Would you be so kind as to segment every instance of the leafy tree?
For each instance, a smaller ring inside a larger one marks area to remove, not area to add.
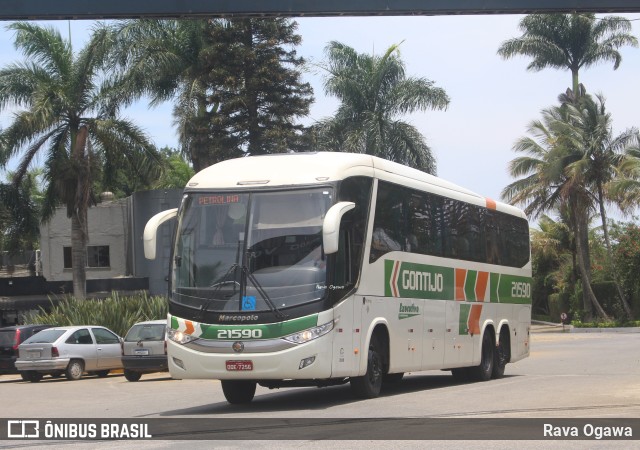
[[[306,116],[313,96],[310,84],[301,82],[301,70],[304,60],[296,55],[294,47],[302,41],[295,33],[298,24],[288,19],[217,19],[189,21],[167,20],[132,20],[118,23],[115,28],[119,44],[115,58],[133,91],[151,98],[152,105],[175,98],[174,117],[178,129],[183,153],[189,157],[196,172],[222,160],[247,154],[262,154],[305,149],[305,128],[292,122],[297,117]]]
[[[15,45],[27,57],[24,62],[12,64],[0,70],[0,108],[17,108],[11,124],[0,133],[0,165],[4,166],[12,156],[19,156],[20,160],[14,179],[14,184],[19,185],[35,158],[41,155],[44,161],[44,180],[45,190],[43,213],[45,219],[51,217],[58,203],[65,204],[71,221],[73,280],[74,295],[82,300],[86,294],[87,210],[91,200],[91,182],[101,160],[121,165],[145,163],[152,167],[157,160],[155,149],[145,134],[131,122],[118,118],[119,107],[130,101],[130,95],[118,85],[118,80],[106,75],[104,71],[108,52],[114,42],[112,34],[105,27],[97,26],[87,44],[79,53],[74,54],[70,42],[62,38],[59,32],[50,27],[43,27],[30,23],[13,23],[7,28],[16,32]]]
[[[497,53],[505,59],[521,55],[533,58],[527,69],[533,71],[538,71],[546,68],[567,69],[572,73],[572,89],[574,93],[579,93],[579,70],[603,62],[612,62],[614,70],[618,68],[622,59],[618,49],[626,45],[638,47],[637,38],[630,34],[631,24],[629,20],[622,17],[610,16],[599,19],[590,13],[574,13],[570,14],[533,14],[525,16],[520,22],[519,27],[523,35],[503,42]]]
[[[308,149],[307,131],[303,125],[294,123],[296,118],[308,115],[310,105],[313,100],[313,92],[310,84],[302,82],[302,72],[305,62],[303,58],[297,56],[295,47],[301,43],[301,36],[296,34],[297,22],[285,18],[268,19],[243,19],[218,20],[213,28],[214,52],[209,55],[209,83],[214,92],[208,99],[208,110],[212,111],[209,129],[233,155],[279,153]]]
[[[547,302],[549,295],[567,290],[565,285],[566,269],[575,258],[571,257],[575,255],[572,234],[568,225],[562,221],[555,221],[547,215],[542,215],[539,220],[537,229],[531,229],[531,240],[532,266],[534,275],[533,286],[533,309],[544,313],[548,312],[549,306]],[[570,277],[576,271],[570,270]],[[574,282],[569,282],[572,287]]]
[[[632,300],[636,318],[640,313],[640,278],[638,275],[640,272],[640,227],[637,223],[631,222],[625,223],[614,223],[612,229],[612,238],[614,242],[614,256],[616,260],[616,267],[619,272],[619,276],[625,291],[626,296]]]
[[[316,127],[319,147],[331,150],[370,154],[415,167],[429,173],[436,174],[436,162],[424,138],[414,126],[397,118],[401,115],[429,109],[445,109],[449,103],[449,98],[444,90],[425,78],[406,77],[404,64],[400,57],[398,45],[392,45],[382,56],[359,54],[352,48],[338,42],[331,42],[326,49],[327,56],[325,86],[326,94],[337,96],[341,103],[334,117],[321,121]]]
[[[32,250],[38,247],[39,239],[39,221],[43,202],[42,193],[39,188],[38,178],[42,170],[34,170],[27,173],[19,185],[12,183],[0,184],[0,231],[0,250],[12,253],[21,250]],[[8,177],[10,181],[15,177],[11,172]]]
[[[131,94],[131,101],[146,95],[149,99],[152,107],[166,101],[175,101],[174,110],[174,122],[178,128],[179,140],[183,153],[188,156],[197,172],[216,161],[208,126],[207,97],[213,93],[207,81],[208,74],[211,69],[207,56],[213,51],[212,47],[215,43],[211,35],[215,20],[137,20],[116,21],[112,28],[117,42],[112,48],[111,58],[114,65],[119,68],[123,79],[123,90]]]
[[[183,189],[194,175],[194,171],[189,164],[182,156],[179,151],[166,147],[160,150],[166,167],[161,177],[151,186],[155,189],[165,189],[178,188]]]

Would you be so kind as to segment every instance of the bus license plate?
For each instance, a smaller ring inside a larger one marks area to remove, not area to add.
[[[250,360],[227,360],[226,363],[226,371],[249,371],[253,370],[253,362]]]

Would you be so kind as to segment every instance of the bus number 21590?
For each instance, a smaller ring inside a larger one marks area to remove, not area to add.
[[[262,329],[221,329],[217,331],[217,339],[260,339],[262,336]]]

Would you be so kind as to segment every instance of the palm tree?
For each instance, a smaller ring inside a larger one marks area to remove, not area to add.
[[[450,102],[445,90],[434,86],[433,82],[423,78],[406,77],[404,64],[400,58],[398,45],[393,45],[381,56],[359,54],[352,48],[337,42],[332,42],[325,48],[328,61],[324,68],[328,74],[325,80],[325,93],[338,97],[341,103],[334,117],[320,122],[317,127],[319,145],[330,150],[371,154],[415,167],[432,174],[436,172],[435,160],[423,137],[414,126],[395,117],[400,115],[428,109],[445,109]]]
[[[124,90],[132,94],[131,99],[148,96],[152,107],[167,101],[175,100],[174,112],[175,124],[178,128],[179,140],[183,153],[189,156],[196,172],[216,162],[210,154],[211,141],[209,136],[207,98],[211,94],[207,80],[211,68],[207,59],[212,50],[213,41],[209,38],[215,22],[208,20],[137,20],[117,21],[112,28],[117,42],[112,48],[113,63],[120,68],[126,82],[123,86]]]
[[[532,219],[546,212],[566,208],[571,226],[574,233],[579,272],[583,288],[584,309],[588,315],[593,304],[599,316],[607,319],[607,315],[595,296],[591,287],[591,268],[588,241],[588,232],[589,216],[593,206],[592,198],[584,183],[575,177],[570,176],[568,169],[573,163],[580,160],[582,156],[576,145],[576,137],[567,131],[571,128],[571,120],[566,107],[559,106],[544,110],[542,121],[533,121],[527,130],[534,136],[519,139],[514,146],[514,150],[529,155],[516,158],[510,162],[510,173],[515,178],[523,177],[508,185],[502,192],[502,197],[512,203],[526,205],[525,211]]]
[[[521,55],[528,56],[533,59],[526,69],[533,71],[538,71],[546,68],[567,69],[572,72],[572,91],[578,94],[579,78],[579,70],[603,62],[612,62],[614,70],[618,68],[622,59],[618,49],[624,45],[638,46],[638,40],[630,34],[631,24],[627,18],[612,16],[597,19],[593,13],[573,13],[571,14],[533,14],[525,16],[520,22],[519,27],[524,35],[503,42],[498,51],[499,55],[506,59]]]
[[[585,184],[591,193],[592,202],[596,205],[600,215],[607,256],[610,264],[615,264],[612,254],[612,246],[610,241],[605,203],[613,198],[607,193],[607,187],[616,176],[616,171],[624,159],[624,150],[637,140],[637,130],[630,129],[616,136],[613,135],[610,113],[605,110],[605,98],[601,95],[597,95],[595,101],[590,95],[583,95],[575,102],[566,104],[567,111],[570,117],[570,125],[566,130],[576,138],[576,150],[582,152],[581,158],[567,166],[567,175],[580,183]],[[615,265],[612,271],[623,308],[629,319],[632,319],[632,311],[617,280]]]
[[[0,69],[0,108],[17,108],[11,124],[0,133],[0,165],[4,166],[13,156],[19,156],[20,160],[13,182],[18,184],[37,157],[43,158],[45,190],[43,209],[43,219],[50,218],[59,202],[65,204],[71,221],[71,236],[74,295],[82,300],[86,295],[86,282],[87,209],[91,200],[91,183],[101,160],[124,164],[149,164],[150,168],[157,159],[155,149],[145,134],[130,121],[119,119],[117,114],[120,107],[128,102],[130,97],[112,77],[105,76],[104,67],[108,51],[113,42],[112,35],[106,28],[98,26],[85,47],[75,56],[69,41],[61,37],[60,33],[51,27],[43,27],[30,23],[13,23],[7,28],[16,32],[15,46],[24,53],[26,60]]]
[[[635,208],[640,202],[640,133],[636,135],[636,141],[625,149],[625,153],[616,170],[617,177],[610,182],[608,186],[609,193],[616,201],[624,211]]]

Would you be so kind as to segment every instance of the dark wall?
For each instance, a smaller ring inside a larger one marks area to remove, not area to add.
[[[154,215],[165,210],[179,207],[183,192],[183,189],[167,189],[136,192],[132,195],[130,213],[131,217],[130,258],[132,268],[131,273],[137,277],[149,278],[149,291],[151,295],[166,295],[168,286],[166,279],[169,272],[169,259],[176,220],[170,220],[161,225],[158,231],[156,256],[156,260],[148,260],[144,258],[143,239],[143,234],[146,223]]]
[[[27,276],[29,277],[0,278],[0,296],[12,297],[17,296],[21,296],[58,295],[72,292],[72,281],[60,281],[48,282],[44,277],[38,276]],[[87,293],[99,292],[148,290],[149,286],[149,279],[142,277],[129,277],[125,278],[99,279],[87,280]]]

